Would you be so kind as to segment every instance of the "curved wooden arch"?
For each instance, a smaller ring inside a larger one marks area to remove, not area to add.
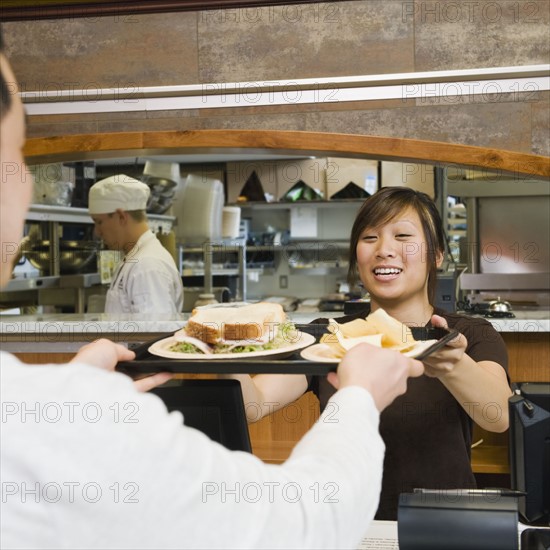
[[[222,153],[265,152],[289,153],[316,156],[332,156],[464,166],[514,174],[525,174],[546,178],[550,177],[550,158],[542,156],[483,147],[401,138],[331,133],[266,130],[191,130],[187,131],[160,131],[70,135],[66,136],[28,139],[24,151],[28,164],[77,160],[170,154]]]

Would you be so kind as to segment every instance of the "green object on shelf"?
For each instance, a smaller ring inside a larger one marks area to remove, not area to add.
[[[293,186],[281,197],[281,201],[293,202],[300,201],[322,200],[323,198],[322,194],[316,190],[311,187],[301,180],[300,180]]]

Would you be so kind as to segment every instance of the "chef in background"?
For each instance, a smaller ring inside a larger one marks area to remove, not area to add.
[[[161,313],[172,314],[181,312],[183,305],[183,285],[173,258],[149,228],[146,212],[146,207],[150,192],[149,186],[124,174],[118,174],[99,181],[90,188],[88,206],[94,225],[96,235],[103,240],[107,249],[123,251],[124,258],[115,271],[106,299],[105,313]]]

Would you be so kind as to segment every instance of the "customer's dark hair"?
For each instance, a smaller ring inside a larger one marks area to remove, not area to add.
[[[435,297],[438,255],[445,252],[445,236],[441,218],[434,202],[427,194],[405,187],[384,187],[365,200],[357,215],[351,231],[348,279],[353,285],[358,280],[357,259],[357,245],[365,229],[373,229],[384,225],[389,222],[395,217],[408,209],[416,211],[421,221],[427,245],[428,279],[428,297],[432,305]]]
[[[0,69],[0,120],[8,112],[11,106],[12,100],[10,92],[6,81]],[[0,54],[2,54],[4,50],[4,44],[1,26],[0,28]]]

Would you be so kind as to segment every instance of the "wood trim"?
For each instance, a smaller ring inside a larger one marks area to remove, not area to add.
[[[478,447],[472,449],[471,464],[474,473],[495,474],[509,474],[510,470],[507,445],[498,446],[484,445],[483,444]]]
[[[241,9],[257,7],[314,3],[319,3],[323,0],[206,0],[201,1],[189,0],[137,0],[129,1],[107,0],[97,0],[93,1],[79,0],[52,2],[26,1],[18,0],[14,1],[3,1],[0,13],[2,21],[40,20],[47,19],[78,18],[104,16],[127,16],[133,14],[141,14],[186,11],[198,11],[218,9]],[[339,2],[345,0],[331,0],[331,2]]]
[[[508,351],[509,361],[509,374],[512,382],[550,382],[550,334],[546,332],[526,332],[522,333],[516,332],[511,333],[501,333]]]
[[[180,154],[201,152],[220,153],[251,151],[293,153],[315,156],[338,156],[370,159],[456,165],[500,171],[517,175],[524,174],[546,178],[550,177],[550,161],[548,157],[512,151],[450,143],[390,137],[314,132],[263,130],[194,130],[184,131],[133,132],[73,135],[27,139],[24,151],[28,165],[49,162],[166,154]]]

